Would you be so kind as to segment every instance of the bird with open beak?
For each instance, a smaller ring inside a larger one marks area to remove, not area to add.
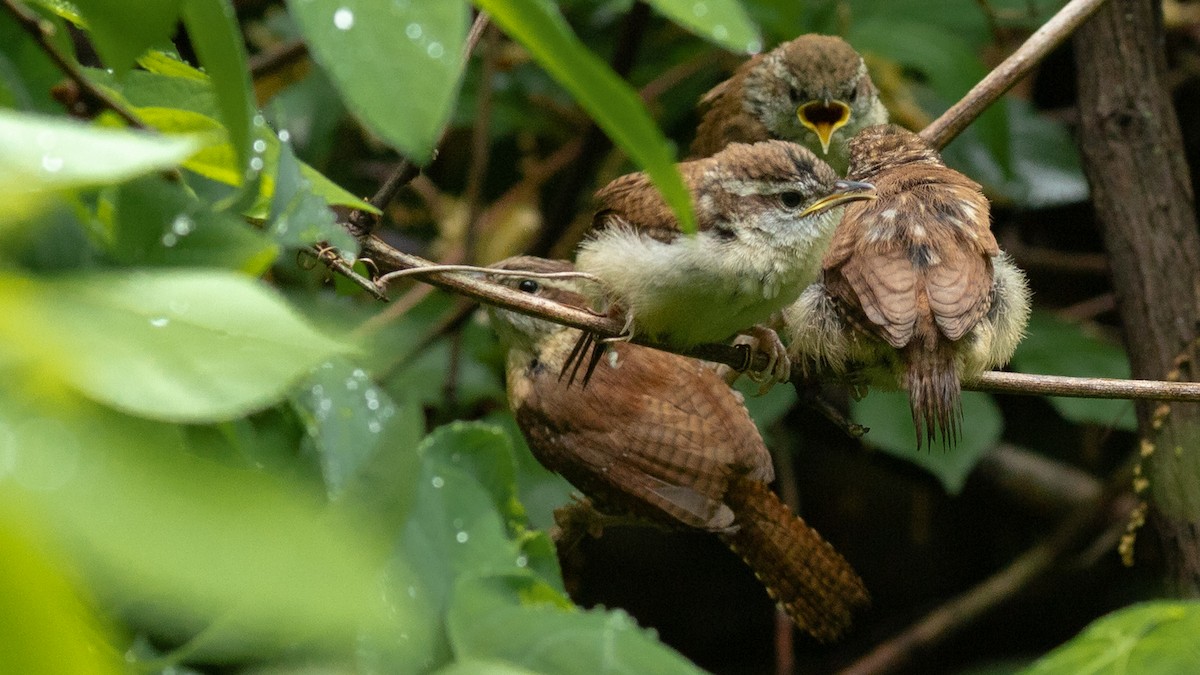
[[[886,123],[888,116],[861,56],[840,37],[809,34],[800,36],[742,64],[731,77],[710,90],[700,101],[702,116],[691,150],[692,157],[705,157],[714,154],[732,142],[748,143],[771,139],[790,140],[804,145],[816,153],[843,176],[848,169],[848,140],[865,127]]]

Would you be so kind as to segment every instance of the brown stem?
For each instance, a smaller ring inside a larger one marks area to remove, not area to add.
[[[492,82],[496,70],[499,47],[499,38],[496,30],[485,31],[481,74],[476,115],[472,132],[472,150],[465,193],[468,214],[466,220],[464,240],[464,259],[468,262],[477,262],[478,221],[483,210],[480,200],[490,158],[490,147],[489,136],[493,104]]]
[[[1178,368],[1178,379],[1196,379],[1198,374],[1194,360],[1176,366],[1176,356],[1191,351],[1200,320],[1200,240],[1190,178],[1179,125],[1164,75],[1167,70],[1160,3],[1153,0],[1115,0],[1080,31],[1074,45],[1079,76],[1080,146],[1100,228],[1107,250],[1134,377],[1160,377]],[[1200,406],[1173,404],[1154,416],[1150,405],[1139,405],[1140,431],[1149,450],[1145,477],[1149,478],[1151,521],[1161,537],[1171,587],[1182,596],[1200,596],[1200,470]]]
[[[249,67],[252,79],[257,80],[266,75],[281,69],[308,55],[308,47],[302,38],[295,38],[266,51],[255,55],[249,59]]]
[[[60,70],[78,85],[82,94],[101,106],[111,110],[133,127],[143,130],[149,128],[120,102],[90,81],[84,74],[81,68],[73,59],[62,53],[52,41],[55,29],[53,24],[45,20],[18,0],[2,0],[3,5],[25,31],[29,33]]]
[[[403,187],[413,180],[420,172],[420,167],[408,157],[401,157],[400,161],[389,177],[368,202],[382,212],[387,207]],[[378,216],[368,211],[356,209],[349,214],[347,228],[350,233],[357,238],[365,237],[371,233],[378,224]],[[476,17],[467,36],[463,51],[464,68],[467,59],[474,50],[488,23],[488,15],[481,11]],[[435,147],[440,145],[445,136],[448,127],[443,127]]]
[[[967,390],[1028,395],[1053,395],[1088,398],[1108,398],[1150,400],[1200,401],[1200,383],[1053,376],[990,371],[962,386]],[[421,279],[425,282],[479,301],[595,333],[602,337],[614,337],[622,334],[623,322],[583,310],[563,305],[478,278],[452,273],[432,273]],[[634,337],[635,343],[735,367],[743,365],[746,352],[731,345],[705,344],[682,350]],[[406,269],[433,265],[429,261],[397,250],[375,237],[363,239],[363,253],[385,269]],[[757,354],[751,366],[762,370],[766,365],[767,355]],[[793,381],[802,376],[797,367]]]
[[[1024,43],[969,91],[962,99],[919,133],[923,138],[939,149],[944,147],[960,133],[986,109],[1036,66],[1047,54],[1060,44],[1107,0],[1071,0]]]

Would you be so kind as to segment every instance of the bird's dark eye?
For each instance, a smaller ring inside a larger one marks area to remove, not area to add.
[[[795,102],[799,102],[802,96],[796,86],[789,86],[789,92],[791,100]]]
[[[792,209],[798,208],[804,201],[803,197],[799,192],[791,191],[779,193],[779,200],[785,208]]]
[[[522,279],[518,284],[518,290],[527,293],[536,293],[540,288],[540,284],[532,279]]]
[[[853,103],[857,98],[859,93],[857,88],[853,89],[848,92],[847,101]]]

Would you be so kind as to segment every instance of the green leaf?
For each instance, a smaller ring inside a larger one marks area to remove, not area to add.
[[[294,397],[293,406],[297,411],[318,454],[327,491],[331,499],[339,499],[355,488],[361,497],[364,489],[359,480],[388,480],[386,476],[365,476],[380,460],[379,453],[386,447],[398,458],[412,458],[392,467],[412,474],[417,468],[417,446],[423,434],[423,422],[415,414],[416,406],[403,410],[369,378],[365,371],[344,359],[337,358],[326,362],[314,370],[301,392]],[[375,489],[384,489],[393,494],[397,492],[395,485],[403,476],[393,475],[388,486],[373,485]]]
[[[0,427],[13,437],[1,482],[4,494],[15,495],[58,540],[93,593],[131,622],[179,638],[204,630],[203,638],[187,648],[194,656],[262,658],[272,650],[295,649],[298,644],[346,647],[363,631],[377,631],[388,618],[377,587],[386,552],[384,534],[367,519],[346,510],[334,510],[308,488],[256,470],[232,467],[197,456],[203,449],[186,447],[179,427],[127,416],[46,384],[36,371],[8,369],[2,374],[11,387],[0,393]]]
[[[556,675],[583,674],[698,673],[702,672],[680,655],[656,640],[650,632],[641,628],[622,610],[583,611],[566,605],[562,595],[528,576],[510,575],[464,578],[456,587],[446,621],[451,643],[458,658],[499,660],[517,667]]]
[[[967,477],[980,458],[998,442],[1003,428],[1003,421],[1000,411],[989,395],[973,392],[962,392],[963,411],[962,436],[956,445],[943,452],[940,438],[921,451],[916,450],[916,437],[907,396],[904,392],[872,390],[866,398],[851,403],[851,415],[854,421],[870,428],[865,439],[869,444],[927,470],[939,480],[948,493],[956,494],[962,489]]]
[[[1018,204],[1027,209],[1041,209],[1083,202],[1088,199],[1089,187],[1082,170],[1078,147],[1063,123],[1038,113],[1029,102],[1013,98],[1007,106],[1012,142],[1012,163],[1014,178],[1013,192]]]
[[[430,158],[441,131],[449,117],[463,68],[463,50],[469,16],[468,5],[461,0],[385,3],[374,0],[290,0],[289,9],[298,22],[316,60],[327,71],[348,104],[365,126],[414,160],[423,163]]]
[[[327,357],[348,351],[346,346],[312,330],[276,295],[260,283],[242,276],[218,271],[159,271],[120,275],[107,273],[71,276],[51,281],[0,275],[0,310],[23,318],[20,323],[6,322],[0,330],[4,342],[0,355],[21,360],[43,370],[46,376],[76,389],[90,397],[123,410],[155,419],[194,422],[217,421],[238,417],[280,399],[294,382]]]
[[[134,130],[100,128],[70,120],[0,110],[0,219],[15,218],[30,212],[39,204],[63,190],[116,183],[157,170],[173,167],[197,151],[201,140],[193,135],[167,137]]]
[[[255,176],[263,167],[261,161],[254,164],[252,154],[265,151],[251,146],[253,135],[252,121],[255,108],[245,47],[232,5],[226,0],[183,0],[183,20],[195,51],[212,80],[218,108],[238,159],[238,166],[249,177]]]
[[[0,632],[0,673],[72,673],[82,675],[117,675],[126,671],[122,659],[104,625],[94,611],[81,600],[82,595],[69,579],[67,566],[47,552],[39,537],[31,533],[30,515],[11,505],[13,501],[10,494],[0,505],[0,621],[6,628]]]
[[[928,102],[932,112],[940,113],[968,92],[987,72],[971,42],[956,29],[951,30],[887,13],[868,15],[860,21],[855,21],[846,37],[859,50],[883,56],[921,73],[937,100]],[[1009,137],[1004,101],[1000,100],[985,111],[970,127],[1005,172],[1009,169]]]
[[[183,164],[185,168],[211,180],[235,187],[242,184],[242,175],[238,169],[237,158],[232,145],[227,142],[224,129],[218,121],[201,113],[182,109],[158,107],[137,108],[137,114],[148,125],[166,133],[183,133],[206,134],[210,141]],[[249,216],[265,217],[269,200],[275,189],[275,173],[277,169],[281,142],[265,125],[256,129],[256,142],[261,142],[265,149],[261,156],[265,168],[259,174],[257,202],[246,209]],[[339,186],[306,164],[300,163],[300,174],[309,184],[309,190],[329,203],[357,208],[377,213],[377,209]]]
[[[759,430],[765,430],[777,423],[794,407],[798,400],[795,388],[789,385],[775,386],[762,396],[758,393],[760,385],[752,381],[747,376],[737,379],[734,386],[744,396],[744,404]]]
[[[599,127],[648,174],[678,218],[683,232],[695,232],[695,225],[690,196],[674,163],[673,152],[647,111],[637,93],[605,64],[583,46],[555,7],[546,0],[475,0],[478,6],[489,13],[497,24],[528,49],[534,58],[561,84],[567,89],[594,119]]]
[[[1019,346],[1012,360],[1012,368],[1018,372],[1085,377],[1130,378],[1131,371],[1127,356],[1122,348],[1082,325],[1063,321],[1046,312],[1036,311],[1031,316],[1026,337]],[[1050,403],[1065,418],[1073,422],[1108,426],[1131,431],[1136,430],[1137,425],[1132,402],[1126,400],[1047,397]]]
[[[1195,639],[1200,632],[1200,601],[1160,601],[1134,605],[1110,614],[1095,621],[1074,638],[1045,656],[1024,672],[1028,675],[1091,675],[1139,673],[1191,673],[1200,661],[1200,643]]]
[[[113,238],[109,251],[111,257],[122,264],[133,266],[214,267],[239,270],[254,277],[263,274],[276,259],[280,249],[260,232],[227,213],[214,211],[176,184],[167,182],[155,175],[124,183],[116,189]]]
[[[649,4],[677,23],[699,35],[739,53],[756,53],[762,49],[762,39],[756,27],[740,4],[733,0],[649,0]]]
[[[74,0],[87,23],[93,43],[105,64],[119,73],[126,72],[136,59],[151,47],[169,42],[179,15],[182,0],[156,0],[152,2],[131,2],[127,0]]]
[[[484,420],[504,431],[512,444],[516,470],[516,481],[521,502],[526,509],[530,523],[539,529],[548,530],[554,526],[553,510],[570,502],[575,489],[561,476],[546,469],[534,458],[512,414],[506,411],[493,413]]]
[[[358,251],[358,243],[345,228],[338,225],[328,204],[320,195],[312,191],[312,182],[303,175],[303,166],[295,157],[289,145],[280,143],[278,147],[278,159],[267,232],[281,245],[290,248],[300,248],[323,241],[336,249],[347,263],[353,263]]]

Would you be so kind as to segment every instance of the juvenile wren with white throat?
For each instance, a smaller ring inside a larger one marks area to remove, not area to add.
[[[767,53],[756,55],[741,65],[732,76],[709,91],[701,100],[702,117],[691,150],[692,157],[711,156],[732,142],[753,142],[771,139],[788,140],[803,144],[821,157],[840,173],[846,172],[848,158],[847,141],[864,127],[887,123],[888,116],[861,56],[845,41],[835,36],[808,34],[784,43]]]
[[[726,340],[757,325],[795,300],[804,288],[818,277],[822,256],[845,203],[874,197],[870,184],[839,180],[831,168],[803,146],[783,141],[769,141],[752,144],[733,144],[712,157],[679,164],[695,208],[698,230],[693,237],[681,232],[675,217],[645,173],[635,173],[618,178],[597,193],[600,209],[593,220],[593,229],[579,247],[576,267],[601,279],[608,300],[624,313],[631,330],[679,347]]]
[[[960,382],[1007,362],[1022,337],[1029,314],[1029,293],[1023,273],[1000,250],[990,228],[990,206],[977,183],[944,165],[938,153],[915,133],[886,124],[861,131],[850,143],[850,178],[872,181],[877,190],[877,200],[848,206],[822,262],[822,282],[811,286],[784,313],[792,358],[842,372],[859,368],[869,383],[891,388],[899,386],[907,390],[919,444],[932,441],[938,431],[946,444],[956,439],[960,417]]]
[[[628,343],[612,344],[587,388],[573,387],[557,377],[579,335],[577,330],[494,307],[489,309],[490,321],[508,349],[506,370],[509,404],[534,456],[547,468],[559,473],[585,494],[599,511],[608,516],[633,516],[656,524],[712,531],[741,556],[800,628],[823,642],[839,638],[847,628],[855,612],[870,603],[864,585],[851,566],[818,533],[790,511],[767,486],[774,476],[769,452],[740,399],[713,370],[700,361]],[[494,279],[513,288],[570,305],[585,306],[579,280],[523,278],[518,275]],[[539,272],[570,271],[569,263],[520,256],[500,262],[498,268]]]

